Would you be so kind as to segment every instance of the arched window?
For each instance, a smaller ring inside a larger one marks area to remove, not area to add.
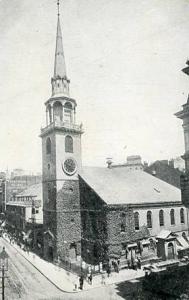
[[[170,219],[171,225],[175,225],[175,218],[174,209],[171,209],[170,214]]]
[[[153,212],[149,211],[147,213],[147,226],[148,228],[152,228],[152,213]]]
[[[52,121],[52,112],[51,105],[49,105],[47,106],[48,120],[49,120],[48,123],[51,123]]]
[[[65,152],[73,153],[73,138],[71,136],[67,135],[65,138]]]
[[[184,224],[185,222],[184,209],[185,208],[181,208],[180,211],[180,223]]]
[[[64,122],[69,123],[73,122],[72,121],[72,106],[70,102],[66,102],[64,106]]]
[[[121,219],[121,232],[125,232],[126,230],[126,215],[123,211],[120,215]]]
[[[54,120],[57,121],[62,121],[63,119],[63,108],[61,103],[57,101],[58,102],[55,102],[53,106]]]
[[[126,228],[125,224],[123,222],[121,225],[121,232],[125,232]]]
[[[161,210],[159,212],[159,224],[160,226],[164,226],[164,212],[165,211]]]
[[[134,222],[135,230],[139,230],[139,214],[140,213],[136,212],[134,214]]]
[[[46,141],[46,154],[50,154],[51,152],[51,139],[48,137]]]

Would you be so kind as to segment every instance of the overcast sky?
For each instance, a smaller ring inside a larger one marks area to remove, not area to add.
[[[182,122],[178,119],[174,115],[186,101],[189,90],[189,79],[181,70],[185,65],[186,60],[189,56],[189,2],[185,0],[65,0],[61,6],[61,22],[63,34],[64,49],[68,76],[71,80],[71,96],[77,100],[77,121],[83,123],[85,132],[82,138],[82,156],[84,165],[104,165],[106,157],[113,157],[114,162],[123,162],[127,155],[140,154],[144,160],[150,161],[175,157],[184,153]],[[44,102],[51,96],[51,87],[50,80],[53,74],[56,27],[56,0],[42,0],[38,1],[28,0],[0,0],[0,123],[1,133],[0,156],[0,169],[21,167],[33,171],[41,171],[41,152],[40,127],[45,125],[45,109]]]

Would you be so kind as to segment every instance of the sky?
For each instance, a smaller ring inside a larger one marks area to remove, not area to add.
[[[160,159],[167,159],[178,156],[184,153],[184,141],[181,120],[177,119],[174,115],[186,101],[189,90],[189,78],[181,71],[189,55],[189,4],[187,0],[60,0],[60,13],[67,73],[71,81],[70,87],[71,95],[77,102],[77,123],[83,123],[85,133],[82,137],[82,153],[83,165],[105,166],[106,157],[112,157],[114,162],[124,162],[127,155],[141,155],[143,161],[151,162]],[[40,128],[45,126],[45,109],[44,102],[51,97],[51,79],[53,75],[57,13],[56,0],[42,0],[38,1],[28,0],[0,0],[0,126],[1,130],[0,157],[0,170],[6,169],[21,168],[35,172],[41,171],[41,149]]]

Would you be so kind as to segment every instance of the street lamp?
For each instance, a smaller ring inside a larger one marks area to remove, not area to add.
[[[6,251],[5,252],[5,247],[3,247],[3,249],[1,253],[0,254],[0,269],[2,272],[2,300],[4,300],[5,299],[4,294],[5,287],[4,285],[5,275],[5,271],[8,271],[8,259],[9,257]]]

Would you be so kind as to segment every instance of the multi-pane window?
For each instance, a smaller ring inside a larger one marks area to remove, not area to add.
[[[185,208],[181,208],[180,211],[180,221],[183,225],[185,222],[184,209]]]
[[[135,230],[139,230],[139,214],[140,213],[136,212],[134,214],[134,222]]]
[[[171,225],[175,225],[175,216],[174,209],[171,209],[170,214],[170,221]]]
[[[46,141],[46,153],[49,154],[51,153],[51,139],[48,137]]]
[[[148,228],[152,228],[152,212],[151,211],[147,211],[147,226]]]
[[[65,138],[65,152],[73,153],[73,138],[71,136],[67,135]]]
[[[164,226],[164,212],[165,211],[161,210],[159,212],[159,224],[160,226]]]

